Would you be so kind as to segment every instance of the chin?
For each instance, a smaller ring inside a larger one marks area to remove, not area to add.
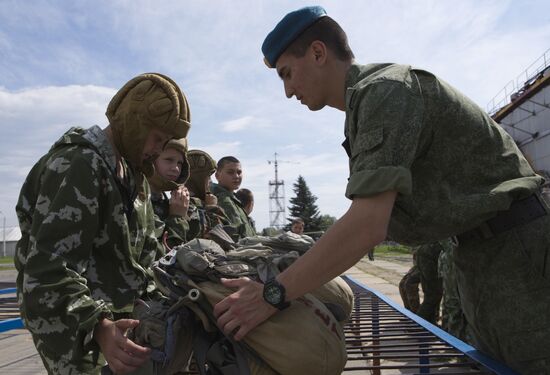
[[[323,109],[325,106],[325,104],[307,104],[308,109],[312,111],[317,111]]]

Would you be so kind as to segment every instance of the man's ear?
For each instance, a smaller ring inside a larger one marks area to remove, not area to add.
[[[319,64],[324,64],[327,58],[327,48],[325,44],[321,41],[317,40],[313,42],[312,42],[310,46],[310,49],[313,56],[315,62]]]

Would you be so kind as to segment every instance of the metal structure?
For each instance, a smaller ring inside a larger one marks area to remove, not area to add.
[[[550,48],[520,75],[515,80],[510,82],[489,105],[488,110],[493,119],[501,125],[512,137],[535,171],[548,179],[550,174]],[[542,193],[550,195],[550,184],[547,182]]]
[[[387,374],[484,374],[515,375],[516,373],[503,365],[489,358],[470,346],[400,306],[385,296],[374,291],[345,275],[346,280],[354,292],[355,298],[354,310],[345,330],[348,360],[343,374],[370,374],[374,375]]]
[[[275,179],[269,181],[269,204],[270,226],[279,229],[283,228],[286,224],[285,209],[285,196],[284,181],[278,179],[278,166],[277,153],[274,153],[274,160],[268,160],[268,164],[274,164]]]
[[[3,215],[3,257],[6,257],[6,217],[5,215],[1,210],[0,213],[1,214]]]
[[[516,100],[537,78],[539,74],[545,70],[550,64],[550,48],[545,53],[536,60],[527,68],[513,80],[509,81],[489,102],[486,107],[486,111],[490,116],[494,116],[498,112],[505,107]]]

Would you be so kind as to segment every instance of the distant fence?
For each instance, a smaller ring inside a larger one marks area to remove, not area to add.
[[[3,318],[7,317],[18,315],[17,301],[15,296],[8,296],[16,294],[16,288],[6,288],[4,289],[0,289],[0,316],[4,317],[0,320],[0,333],[14,329],[20,329],[24,327],[22,321],[21,317],[12,318]]]

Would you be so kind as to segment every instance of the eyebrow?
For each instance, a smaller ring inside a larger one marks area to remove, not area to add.
[[[277,70],[277,72],[280,78],[283,79],[283,75],[285,74],[288,69],[286,66],[282,67],[281,69]]]

